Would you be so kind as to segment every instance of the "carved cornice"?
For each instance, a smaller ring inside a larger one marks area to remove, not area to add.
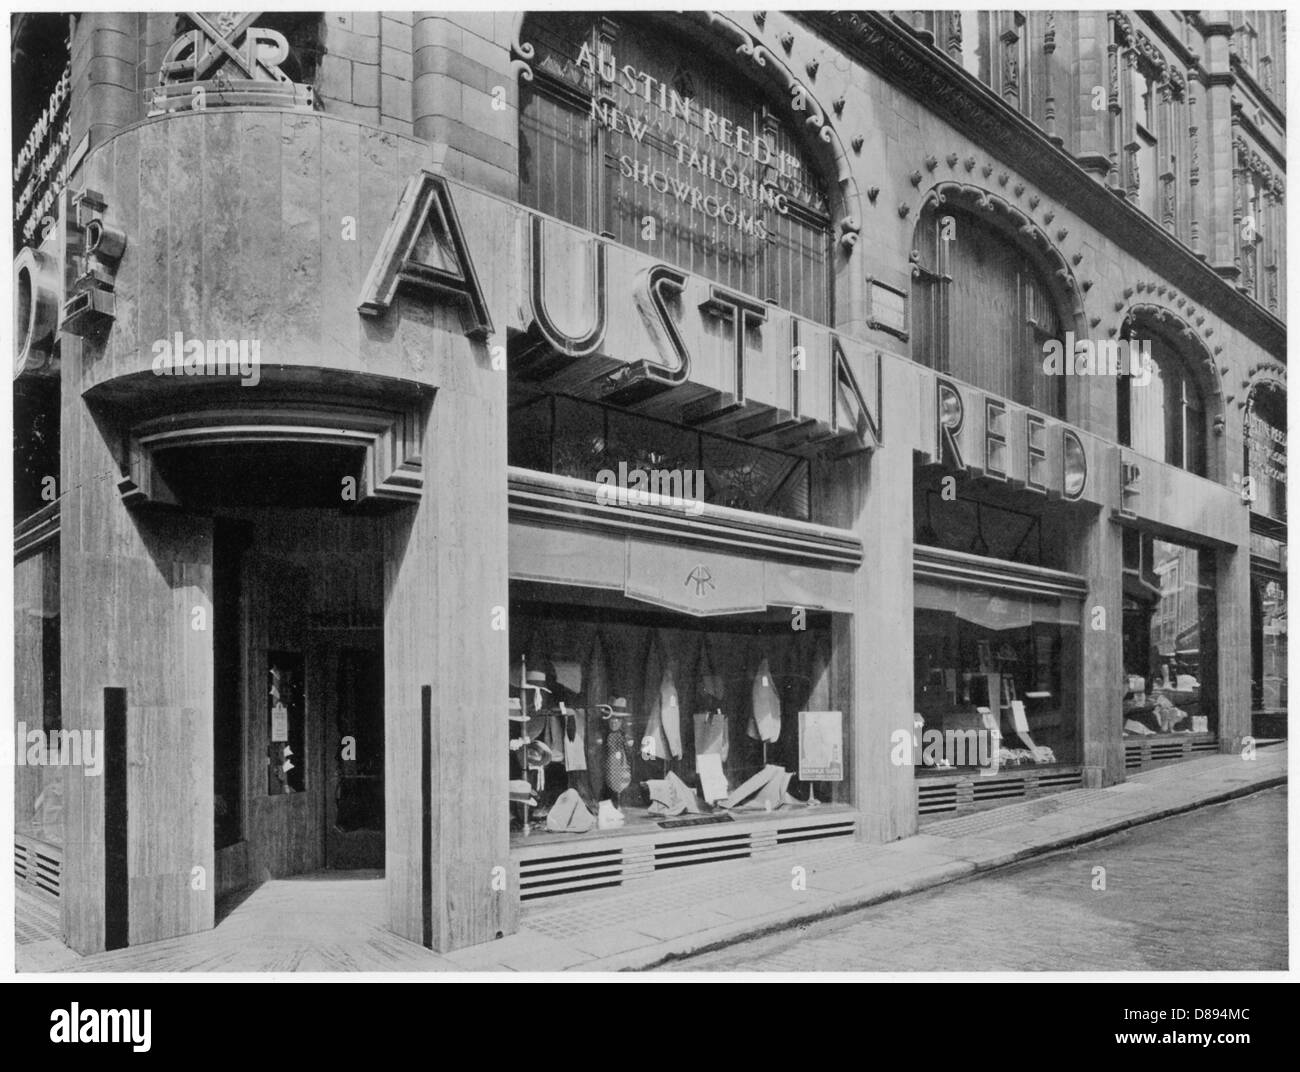
[[[1282,176],[1278,175],[1260,153],[1248,144],[1244,138],[1237,134],[1232,141],[1240,166],[1259,175],[1264,182],[1265,188],[1271,196],[1279,202],[1285,201],[1285,182]]]
[[[798,12],[794,16],[843,48],[858,63],[912,95],[999,159],[1005,160],[1049,196],[1066,205],[1131,256],[1160,270],[1168,282],[1282,360],[1286,351],[1286,325],[1234,288],[1191,250],[1137,208],[1116,197],[1079,166],[1078,162],[1021,114],[982,85],[953,70],[951,62],[879,13],[865,11]]]
[[[1272,159],[1275,169],[1283,176],[1286,171],[1286,162],[1284,157],[1277,152],[1271,141],[1247,113],[1238,99],[1234,98],[1231,105],[1233,126],[1245,131],[1255,143],[1262,154]]]
[[[1197,66],[1199,58],[1195,52],[1181,41],[1169,29],[1156,13],[1147,11],[1137,11],[1137,16],[1160,41],[1169,54],[1176,58],[1177,62],[1186,67]]]

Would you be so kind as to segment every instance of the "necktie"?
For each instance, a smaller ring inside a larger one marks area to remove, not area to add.
[[[606,736],[604,755],[604,775],[607,788],[617,795],[630,786],[631,772],[627,751],[627,740],[625,732],[621,727],[610,729]]]

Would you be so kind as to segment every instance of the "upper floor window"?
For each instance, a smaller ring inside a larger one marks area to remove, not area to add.
[[[1186,111],[1186,73],[1162,51],[1161,44],[1122,12],[1112,16],[1119,76],[1112,86],[1119,112],[1117,124],[1120,152],[1116,180],[1131,202],[1171,233],[1189,241],[1191,221],[1186,209],[1191,179],[1188,161],[1189,125],[1195,124]]]
[[[952,13],[955,18],[949,30],[948,45],[950,54],[971,74],[987,84],[991,84],[994,33],[992,27],[993,13],[987,11],[963,10]]]
[[[635,16],[612,18],[584,13],[556,13],[529,19],[522,37],[536,49],[532,81],[521,83],[520,148],[520,200],[532,207],[819,322],[832,318],[832,240],[827,190],[783,106],[698,47]]]
[[[1279,252],[1283,239],[1285,223],[1281,209],[1283,185],[1270,163],[1239,137],[1236,143],[1238,162],[1238,196],[1241,223],[1237,234],[1241,272],[1238,284],[1240,289],[1273,312],[1279,310]]]
[[[1064,378],[1043,372],[1044,343],[1049,339],[1062,339],[1062,319],[1043,273],[1017,245],[979,216],[931,202],[922,212],[914,235],[913,306],[913,359],[1001,396],[1055,416],[1062,416]]]
[[[1138,339],[1150,348],[1151,375],[1148,383],[1125,375],[1118,378],[1118,428],[1120,442],[1148,456],[1200,475],[1206,475],[1206,413],[1200,390],[1177,351],[1162,335],[1136,332],[1127,324],[1124,337]]]
[[[1134,183],[1137,189],[1139,207],[1150,217],[1155,218],[1158,210],[1157,200],[1158,152],[1155,112],[1156,93],[1154,80],[1148,72],[1136,64],[1131,69],[1133,113],[1134,117]]]
[[[1257,27],[1257,17],[1259,13],[1254,11],[1245,11],[1241,14],[1245,17],[1237,30],[1239,46],[1239,53],[1244,64],[1253,71],[1257,70],[1259,59],[1259,33]]]

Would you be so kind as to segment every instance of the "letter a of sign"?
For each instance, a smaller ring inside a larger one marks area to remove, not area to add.
[[[482,337],[494,333],[490,315],[449,190],[441,178],[424,170],[408,182],[364,284],[358,308],[363,315],[378,316],[390,307],[400,284],[406,284],[443,295],[454,295],[463,300],[468,312],[468,335]]]
[[[843,436],[846,425],[850,430],[850,434],[865,450],[867,446],[879,446],[882,441],[882,366],[880,354],[876,353],[875,371],[876,393],[874,415],[868,403],[839,338],[832,335],[831,343],[833,367],[831,411],[833,429]],[[857,453],[853,448],[845,453]]]

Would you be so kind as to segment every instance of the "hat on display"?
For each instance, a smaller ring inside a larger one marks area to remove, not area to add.
[[[551,690],[545,687],[547,679],[545,672],[533,670],[526,673],[526,686],[541,692],[545,692],[549,694]]]
[[[625,716],[629,714],[628,704],[626,699],[622,697],[618,697],[613,701],[612,708],[614,716]]]
[[[582,833],[591,830],[596,824],[596,819],[588,810],[576,789],[570,788],[560,795],[550,809],[546,822],[547,829],[554,832],[567,832]]]
[[[509,697],[508,702],[508,719],[510,722],[523,723],[527,721],[527,717],[523,713],[521,703],[519,697]]]
[[[554,760],[554,754],[552,750],[545,742],[538,740],[530,740],[526,748],[526,758],[530,767],[543,767]]]
[[[536,795],[530,783],[522,779],[512,779],[509,783],[509,801],[533,804],[537,802]]]
[[[601,829],[606,829],[624,826],[625,817],[611,800],[602,800],[598,805],[597,826]]]

